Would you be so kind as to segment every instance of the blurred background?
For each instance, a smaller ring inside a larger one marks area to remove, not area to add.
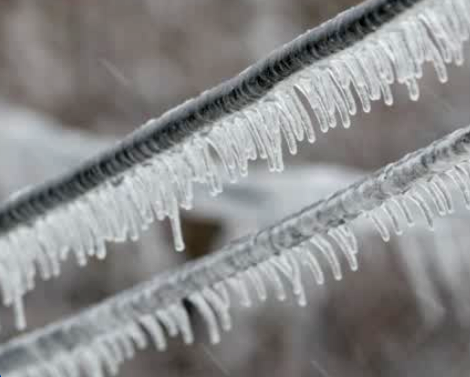
[[[0,198],[4,200],[16,191],[62,173],[109,146],[147,120],[235,74],[284,43],[355,4],[358,0],[142,0],[128,1],[100,0],[63,1],[1,0],[0,5]],[[459,210],[453,217],[440,220],[434,235],[419,226],[386,245],[367,224],[358,228],[361,247],[360,272],[347,274],[341,283],[329,279],[322,289],[308,283],[310,300],[306,308],[298,308],[293,299],[280,304],[271,299],[248,310],[236,310],[234,328],[217,347],[209,345],[203,325],[195,345],[187,348],[176,338],[167,352],[145,351],[124,366],[121,376],[313,376],[324,377],[361,376],[468,376],[470,369],[470,267],[468,255],[470,216]],[[421,83],[421,97],[418,103],[409,102],[405,89],[396,85],[394,107],[375,102],[370,113],[355,116],[351,130],[335,129],[312,145],[304,145],[295,159],[288,158],[286,173],[270,175],[263,163],[252,165],[248,178],[229,188],[216,200],[198,192],[194,211],[182,213],[187,251],[179,255],[172,251],[168,223],[155,224],[137,243],[111,245],[108,258],[80,269],[70,262],[59,279],[46,282],[26,298],[29,330],[57,320],[167,269],[214,250],[231,239],[268,224],[351,183],[364,175],[470,122],[470,52],[466,47],[467,63],[462,67],[449,67],[449,83],[440,85],[433,70],[427,67]],[[11,326],[4,325],[2,340],[16,335]]]

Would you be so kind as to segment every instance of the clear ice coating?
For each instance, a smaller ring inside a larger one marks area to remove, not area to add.
[[[297,143],[306,139],[313,144],[319,132],[324,133],[337,126],[350,127],[351,117],[361,108],[366,112],[371,111],[371,102],[383,99],[388,106],[393,104],[391,85],[396,82],[405,85],[412,100],[419,99],[418,79],[422,77],[424,63],[432,64],[441,83],[447,81],[446,63],[463,64],[463,43],[470,38],[470,6],[467,0],[426,0],[356,44],[308,67],[275,86],[270,93],[252,105],[228,115],[214,123],[209,130],[194,135],[165,154],[161,154],[107,182],[76,200],[53,210],[31,224],[18,226],[0,238],[0,288],[4,305],[15,307],[17,328],[24,328],[25,322],[21,300],[26,292],[33,289],[37,273],[45,280],[60,274],[60,263],[72,253],[80,265],[86,265],[89,257],[105,258],[105,243],[137,239],[140,232],[156,219],[170,221],[176,250],[184,250],[179,209],[190,209],[193,204],[193,184],[197,183],[206,185],[212,195],[222,192],[222,169],[233,183],[248,173],[248,162],[259,158],[266,161],[270,171],[284,170],[283,155],[283,143],[291,154],[297,153]],[[409,225],[412,221],[408,206],[413,203],[421,210],[429,225],[433,226],[433,206],[442,214],[453,211],[452,198],[441,181],[436,180],[420,191],[416,191],[382,209],[380,214],[370,214],[384,240],[390,237],[386,221],[390,219],[394,232],[401,233],[403,215]],[[357,268],[349,237],[339,232],[329,234],[344,254],[353,269]],[[342,277],[331,248],[330,241],[315,239],[314,244],[329,261],[337,279]],[[468,169],[459,167],[451,175],[470,206],[470,192],[467,181]],[[318,281],[322,281],[315,260],[309,257],[309,265]],[[257,283],[257,292],[263,296],[262,287]],[[259,275],[269,274],[270,269],[264,269]]]
[[[436,216],[443,216],[454,213],[454,196],[457,191],[461,194],[461,198],[467,209],[470,208],[470,161],[466,160],[458,163],[448,170],[442,173],[433,175],[432,177],[425,181],[415,183],[408,191],[400,195],[393,196],[387,200],[379,207],[365,213],[365,216],[370,219],[374,226],[385,242],[390,241],[390,231],[384,218],[384,214],[386,214],[392,229],[396,235],[402,235],[406,226],[411,227],[416,223],[410,207],[412,205],[418,209],[430,230],[434,230],[434,220]]]
[[[284,301],[288,285],[300,306],[308,304],[302,273],[310,271],[318,285],[324,284],[326,275],[323,270],[323,265],[327,264],[335,279],[342,279],[340,253],[352,271],[357,269],[358,242],[350,224],[342,224],[323,234],[318,234],[294,247],[283,251],[217,282],[190,293],[187,298],[196,308],[207,327],[210,341],[215,344],[221,341],[221,330],[228,331],[232,328],[230,309],[233,298],[238,299],[243,306],[251,306],[252,300],[248,292],[254,292],[260,301],[266,300],[272,288],[277,299]],[[159,351],[167,349],[167,337],[181,336],[185,344],[192,344],[194,340],[191,319],[185,305],[180,301],[163,308],[154,309],[154,313],[142,315],[129,319],[129,323],[111,327],[101,333],[86,347],[80,346],[70,352],[52,344],[53,363],[45,362],[27,371],[28,376],[43,375],[77,377],[81,371],[89,375],[116,375],[119,367],[126,359],[132,358],[137,350],[146,348],[150,339]],[[419,215],[428,225],[444,208],[449,214],[459,194],[461,201],[466,202],[470,185],[470,161],[462,161],[446,171],[416,182],[404,193],[393,196],[362,216],[371,219],[386,241],[391,237],[391,230],[398,236],[418,221],[412,217]],[[439,273],[452,284],[457,285],[452,268],[443,265]],[[408,260],[416,259],[415,263],[408,263],[413,268],[423,268],[420,257],[415,253],[407,253]],[[403,237],[400,242],[415,242],[413,249],[419,245],[413,237],[409,238]],[[28,351],[40,360],[42,355],[32,348]],[[111,319],[102,319],[103,323],[120,323]],[[410,250],[408,246],[401,250]],[[133,307],[138,314],[138,307]],[[414,275],[423,276],[420,272]]]

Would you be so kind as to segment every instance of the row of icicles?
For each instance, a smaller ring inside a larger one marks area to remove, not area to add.
[[[358,243],[352,228],[345,224],[329,230],[325,235],[317,234],[310,239],[278,255],[274,255],[259,264],[228,278],[190,294],[187,299],[198,311],[207,326],[210,343],[217,344],[221,339],[220,329],[228,332],[232,327],[230,310],[234,297],[243,307],[251,307],[254,295],[261,301],[265,301],[270,291],[274,291],[276,299],[283,301],[287,297],[285,284],[288,283],[300,306],[305,306],[307,302],[303,279],[303,271],[310,271],[317,284],[322,285],[326,279],[323,265],[328,264],[335,280],[342,280],[341,262],[337,255],[338,251],[342,252],[351,270],[357,270]],[[81,368],[87,375],[102,376],[104,372],[114,375],[118,373],[119,366],[127,359],[133,358],[136,350],[146,348],[150,339],[159,351],[166,351],[168,344],[167,336],[172,338],[180,334],[185,344],[192,344],[195,340],[186,304],[179,301],[163,309],[158,309],[152,314],[145,314],[125,325],[119,324],[119,319],[113,320],[110,316],[113,310],[95,311],[92,320],[101,327],[105,335],[100,335],[84,348],[78,348],[69,353],[60,347],[60,343],[55,344],[53,363],[39,351],[36,355],[43,363],[37,364],[22,371],[17,375],[31,377],[43,375],[47,372],[54,376],[78,377]],[[392,197],[376,208],[364,214],[364,218],[370,218],[385,242],[390,240],[389,225],[398,236],[404,232],[403,223],[413,227],[418,209],[424,222],[433,230],[433,217],[452,213],[454,207],[453,192],[459,192],[467,208],[470,208],[470,161],[464,161],[444,172],[433,176],[428,180],[416,183],[404,194]]]
[[[156,219],[170,218],[176,250],[184,250],[179,210],[192,208],[193,201],[193,183],[205,183],[213,195],[222,192],[222,176],[218,168],[218,158],[232,182],[247,174],[249,161],[259,158],[266,160],[271,171],[283,171],[282,143],[285,142],[291,154],[297,153],[297,143],[305,139],[313,143],[316,138],[314,124],[318,123],[321,131],[325,132],[341,123],[345,128],[350,126],[350,116],[357,112],[356,96],[365,112],[370,111],[370,102],[382,98],[390,106],[393,102],[390,84],[397,82],[407,85],[411,99],[416,100],[419,95],[416,80],[422,76],[423,63],[430,62],[435,68],[439,79],[444,83],[447,79],[445,63],[461,64],[463,60],[462,44],[470,35],[470,4],[464,0],[428,0],[355,45],[303,70],[278,85],[264,98],[248,108],[234,113],[217,122],[204,134],[197,135],[168,153],[156,156],[152,160],[138,166],[76,200],[53,210],[30,225],[19,225],[0,239],[0,287],[5,305],[14,307],[17,327],[21,329],[25,327],[22,298],[27,291],[34,289],[37,271],[44,280],[59,275],[62,262],[73,252],[80,265],[85,265],[90,257],[104,258],[106,254],[105,243],[137,239],[140,232]],[[428,211],[419,196],[410,194],[409,198]],[[379,218],[374,220],[381,232],[385,232]]]

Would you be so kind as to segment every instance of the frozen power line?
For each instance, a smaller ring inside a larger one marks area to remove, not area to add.
[[[193,201],[193,183],[206,184],[213,195],[221,192],[221,173],[218,169],[218,159],[232,182],[247,174],[249,161],[259,158],[267,161],[270,171],[283,170],[283,142],[291,154],[297,153],[297,143],[305,139],[314,143],[318,130],[325,132],[339,125],[348,128],[359,107],[368,113],[372,101],[383,99],[388,106],[393,103],[391,84],[396,82],[406,85],[411,100],[417,100],[419,96],[417,81],[421,76],[424,63],[431,62],[441,82],[447,81],[446,63],[463,64],[463,44],[470,35],[470,4],[468,0],[369,0],[343,13],[292,41],[232,79],[148,122],[115,146],[66,175],[27,191],[10,200],[0,208],[0,263],[4,303],[15,307],[19,329],[25,325],[22,307],[22,296],[34,287],[37,271],[44,280],[59,274],[62,261],[73,253],[81,266],[86,264],[89,257],[105,258],[105,243],[138,238],[140,232],[156,219],[170,218],[176,250],[184,249],[178,210],[191,208]]]
[[[352,227],[354,220],[361,218],[371,219],[384,240],[389,241],[391,231],[399,235],[418,220],[417,215],[432,228],[434,217],[452,212],[455,200],[462,200],[470,209],[470,125],[383,168],[324,200],[319,201],[269,227],[232,242],[220,250],[134,287],[68,319],[45,327],[0,345],[0,369],[9,376],[63,375],[77,376],[80,369],[91,375],[101,375],[104,370],[114,375],[123,361],[133,357],[137,349],[145,349],[150,339],[161,352],[167,348],[167,336],[173,337],[179,334],[187,345],[193,343],[194,338],[187,306],[190,302],[204,318],[212,344],[220,342],[220,329],[227,331],[231,329],[231,300],[238,299],[244,306],[250,306],[254,295],[263,301],[273,289],[279,301],[286,298],[286,284],[290,286],[300,305],[306,305],[306,297],[302,280],[304,267],[311,271],[318,285],[325,282],[324,266],[328,264],[334,277],[339,280],[342,276],[339,253],[343,254],[352,270],[357,270],[358,243]]]

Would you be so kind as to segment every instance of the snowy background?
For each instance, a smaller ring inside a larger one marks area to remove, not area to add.
[[[16,191],[61,173],[104,149],[148,119],[235,74],[280,45],[357,2],[349,0],[145,0],[125,1],[103,0],[59,1],[5,0],[0,2],[0,195],[2,200]],[[320,377],[387,376],[467,376],[470,366],[470,274],[469,237],[470,215],[460,211],[455,216],[439,221],[434,235],[419,227],[385,245],[377,234],[365,226],[360,230],[361,254],[360,272],[347,274],[341,283],[330,279],[322,289],[308,283],[310,299],[307,308],[298,308],[293,300],[283,303],[272,301],[235,314],[234,330],[217,346],[210,346],[202,325],[196,346],[186,347],[175,339],[166,353],[149,350],[124,366],[121,376],[316,376]],[[25,298],[30,329],[67,316],[164,270],[200,256],[245,233],[265,225],[358,179],[364,174],[398,158],[459,127],[470,124],[470,48],[466,47],[467,63],[461,68],[450,68],[449,83],[441,85],[430,68],[421,82],[421,100],[414,104],[407,99],[404,88],[395,87],[395,105],[391,108],[375,102],[371,113],[355,116],[351,130],[335,129],[312,145],[305,145],[294,159],[289,159],[286,172],[280,175],[268,174],[263,164],[251,167],[249,177],[214,200],[203,193],[196,197],[196,209],[183,215],[187,252],[177,255],[171,248],[168,224],[155,224],[138,243],[114,245],[108,258],[80,270],[71,262],[60,278],[43,284]],[[5,324],[2,334],[3,340],[16,335]]]

